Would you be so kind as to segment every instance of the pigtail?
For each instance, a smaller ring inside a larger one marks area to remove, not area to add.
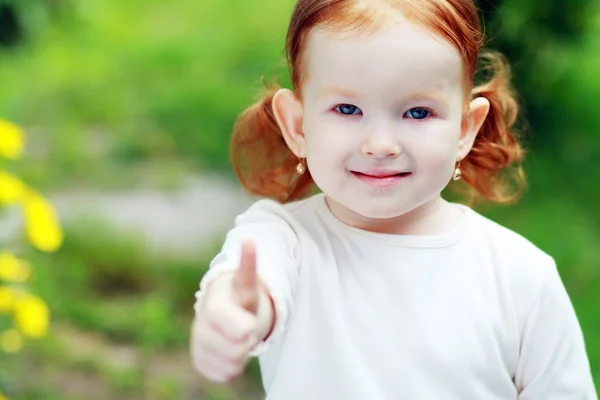
[[[515,201],[521,194],[525,186],[525,178],[521,164],[524,156],[524,151],[518,140],[518,136],[514,128],[519,108],[516,95],[511,85],[511,78],[509,66],[503,56],[494,52],[489,52],[482,55],[484,63],[484,72],[489,72],[492,76],[487,82],[473,89],[473,97],[486,97],[490,103],[490,111],[475,141],[471,153],[460,163],[464,181],[469,185],[469,196],[473,202],[482,197],[497,203],[507,203]]]
[[[308,170],[301,175],[295,170],[299,161],[287,146],[273,112],[273,98],[279,87],[275,86],[267,86],[267,91],[260,101],[246,109],[239,117],[234,127],[230,144],[230,156],[234,171],[243,187],[253,195],[269,198],[283,203],[303,198],[309,194],[313,187],[313,182]]]

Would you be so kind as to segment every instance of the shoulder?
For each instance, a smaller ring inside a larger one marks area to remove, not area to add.
[[[554,258],[549,254],[524,236],[473,210],[469,209],[473,218],[473,227],[471,239],[475,251],[479,251],[493,263],[499,275],[508,282],[512,296],[516,304],[525,307],[533,302],[541,293],[547,285],[549,280],[558,277],[557,267]]]
[[[236,225],[263,221],[280,221],[292,225],[297,225],[304,219],[312,214],[315,208],[315,202],[317,195],[305,199],[283,204],[270,199],[259,199],[243,212],[236,217]]]
[[[309,226],[313,225],[316,214],[317,203],[317,195],[306,199],[283,204],[270,199],[259,199],[235,218],[234,229],[252,230],[255,234],[271,235],[283,235],[287,240],[297,241],[302,238],[307,239],[309,235]]]
[[[252,239],[256,246],[258,254],[268,254],[272,257],[277,254],[286,254],[297,263],[301,263],[307,251],[313,252],[314,237],[312,229],[316,213],[316,195],[303,200],[283,204],[270,199],[260,199],[256,201],[235,218],[234,227],[227,232],[224,248],[232,247],[236,249],[241,248],[241,243],[247,239]],[[235,259],[239,258],[236,254]]]
[[[508,228],[493,220],[469,208],[469,212],[472,214],[473,228],[473,233],[478,236],[484,242],[493,255],[507,262],[525,267],[527,264],[546,265],[553,262],[552,257],[538,246],[521,234]]]

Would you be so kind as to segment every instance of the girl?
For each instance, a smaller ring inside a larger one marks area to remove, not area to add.
[[[267,400],[310,399],[518,399],[523,400],[596,399],[582,332],[552,258],[523,238],[464,206],[444,200],[441,193],[450,180],[465,180],[472,199],[483,197],[500,203],[513,199],[523,183],[519,162],[524,154],[512,130],[518,109],[509,84],[508,69],[499,55],[484,55],[493,77],[480,87],[473,84],[483,38],[475,5],[469,0],[300,0],[295,9],[287,37],[287,51],[294,91],[274,88],[262,101],[245,111],[236,125],[232,141],[232,162],[245,188],[263,198],[238,217],[221,251],[200,283],[191,338],[192,363],[202,376],[224,383],[240,373],[249,355],[259,355]],[[315,185],[321,192],[310,195]]]

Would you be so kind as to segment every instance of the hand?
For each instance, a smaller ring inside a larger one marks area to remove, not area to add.
[[[246,363],[249,351],[259,342],[259,321],[256,315],[261,297],[259,282],[256,269],[256,251],[254,245],[250,242],[245,242],[242,249],[240,266],[234,274],[229,274],[220,278],[211,284],[205,295],[204,301],[193,325],[191,347],[193,364],[198,372],[210,380],[221,383],[229,381],[241,373]]]

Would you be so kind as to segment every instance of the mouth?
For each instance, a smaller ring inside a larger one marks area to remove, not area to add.
[[[380,170],[382,171],[367,171],[363,172],[355,171],[350,171],[352,175],[362,182],[375,187],[390,187],[395,185],[412,174],[412,172],[386,171]]]
[[[412,173],[410,172],[367,172],[349,171],[354,175],[358,177],[359,176],[381,179],[399,177],[404,177],[408,176]]]

